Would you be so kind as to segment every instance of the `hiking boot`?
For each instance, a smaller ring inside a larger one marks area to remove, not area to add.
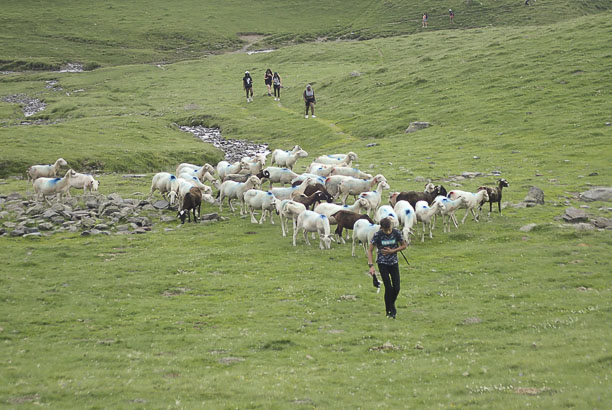
[[[316,117],[313,113],[312,118],[316,118]]]
[[[309,118],[308,115],[305,115],[305,118],[308,119]]]

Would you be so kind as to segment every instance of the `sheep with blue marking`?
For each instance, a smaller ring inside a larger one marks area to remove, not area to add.
[[[33,165],[28,168],[27,172],[28,182],[31,181],[33,182],[37,179],[41,177],[52,178],[56,178],[61,166],[67,166],[67,162],[62,158],[58,158],[54,164],[46,165]]]
[[[330,227],[329,220],[326,215],[319,214],[313,211],[306,210],[298,215],[297,220],[296,228],[293,234],[293,246],[296,246],[296,238],[300,230],[302,230],[305,242],[310,245],[307,233],[311,232],[319,234],[319,245],[320,249],[330,249],[331,245]]]
[[[57,202],[62,201],[62,195],[68,193],[70,186],[70,181],[76,172],[71,169],[69,169],[66,173],[63,178],[52,178],[40,177],[35,180],[33,185],[36,198],[48,200],[47,196],[57,195]]]
[[[257,223],[262,224],[265,220],[267,215],[269,214],[271,224],[274,224],[272,213],[276,208],[276,204],[277,200],[271,192],[254,189],[249,189],[244,194],[244,201],[250,213],[252,223]],[[262,213],[259,222],[257,220],[254,215],[254,209],[261,210]]]
[[[152,181],[149,197],[150,199],[155,191],[158,190],[164,199],[168,200],[171,205],[174,204],[176,197],[178,189],[178,179],[175,175],[165,172],[161,172],[154,175]]]

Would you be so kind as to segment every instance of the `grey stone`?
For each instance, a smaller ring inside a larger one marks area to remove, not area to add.
[[[91,232],[86,230],[86,231],[81,232],[81,236],[91,236]]]
[[[590,231],[595,229],[595,228],[592,224],[582,222],[580,223],[573,224],[574,228],[578,231]]]
[[[211,214],[206,214],[202,215],[200,219],[203,221],[214,220],[219,220],[220,218],[218,214],[219,213],[209,213]]]
[[[42,233],[38,232],[34,232],[32,233],[28,233],[23,235],[23,238],[28,238],[32,239],[33,238],[41,238],[43,236]]]
[[[24,228],[23,228],[25,233],[32,233],[39,232],[39,229],[36,227],[26,227]]]
[[[526,197],[525,197],[524,201],[527,205],[528,206],[532,206],[538,204],[544,204],[544,192],[539,188],[535,186],[531,186],[529,190]],[[533,204],[534,205],[529,205],[529,204]]]
[[[37,215],[43,213],[44,209],[43,205],[41,204],[37,204],[27,209],[25,213],[28,215]]]
[[[379,145],[376,143],[370,143],[365,146],[367,147],[373,147]]]
[[[426,182],[426,179],[425,178],[421,176],[418,176],[414,178],[414,181],[417,182]]]
[[[573,208],[568,208],[563,216],[563,220],[570,223],[575,223],[586,222],[588,221],[588,217],[585,211],[581,209]]]
[[[109,229],[109,225],[105,224],[97,224],[93,227],[96,229],[102,231],[108,230]]]
[[[81,219],[81,226],[85,228],[90,228],[94,226],[96,224],[96,220],[92,218],[88,217],[85,217]]]
[[[153,207],[157,209],[164,209],[168,208],[169,204],[167,201],[163,200],[159,200],[154,203],[153,202]]]
[[[58,213],[51,209],[50,209],[46,211],[41,215],[43,216],[41,217],[46,218],[49,219],[58,216]]]
[[[144,228],[138,228],[133,231],[136,234],[143,234],[147,232]]]
[[[581,193],[579,196],[581,200],[586,201],[612,201],[612,188],[608,187],[597,187],[599,188],[594,188],[585,192]]]
[[[9,234],[13,237],[22,236],[26,233],[24,229],[15,229]]]
[[[481,172],[466,172],[468,171],[464,172],[460,175],[464,178],[473,178],[482,176],[484,174]]]
[[[607,218],[601,217],[596,217],[590,220],[590,222],[596,227],[602,229],[608,229],[612,228],[612,220]]]
[[[0,214],[0,219],[5,219],[9,217],[10,215],[11,214],[7,211],[1,211]]]
[[[430,122],[423,122],[418,121],[414,122],[411,122],[409,126],[406,130],[407,131],[404,132],[409,133],[415,132],[422,129],[427,128],[430,126]]]
[[[3,225],[4,226],[8,228],[14,228],[17,224],[14,222],[6,221],[8,222],[4,222]]]
[[[10,201],[15,200],[21,199],[22,197],[20,193],[16,192],[13,192],[6,196],[6,199]]]
[[[64,223],[65,219],[61,216],[58,215],[58,216],[51,218],[50,221],[55,224],[60,224]]]
[[[130,231],[129,230],[129,226],[127,225],[120,225],[116,226],[117,231],[122,232]]]
[[[533,223],[522,226],[519,230],[522,232],[528,232],[532,231],[536,226],[537,228],[537,224]]]
[[[150,204],[147,204],[143,206],[142,207],[143,210],[148,210],[152,211],[156,209]]]
[[[68,232],[69,232],[73,233],[78,231],[78,229],[75,225],[71,225],[66,228]]]
[[[358,77],[362,74],[360,72],[356,71],[352,71],[350,74],[351,77]]]
[[[52,223],[48,222],[45,222],[38,225],[39,230],[47,231],[52,230],[54,226]]]
[[[124,201],[123,200],[121,196],[119,194],[115,193],[112,193],[107,196],[107,199],[115,203],[120,204]]]
[[[99,205],[97,200],[90,200],[86,202],[86,204],[87,208],[92,209],[97,209]]]
[[[176,217],[167,215],[162,215],[160,218],[161,222],[172,222],[176,220]]]

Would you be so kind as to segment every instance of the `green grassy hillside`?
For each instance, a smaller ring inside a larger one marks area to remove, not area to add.
[[[67,61],[97,62],[103,67],[83,73],[28,72],[0,74],[0,98],[21,93],[46,102],[46,110],[26,119],[18,105],[0,101],[0,194],[31,194],[24,181],[7,177],[22,174],[29,164],[51,162],[62,155],[76,170],[99,169],[102,193],[140,198],[149,189],[151,172],[173,169],[178,162],[218,162],[222,153],[178,130],[177,124],[201,123],[221,127],[224,136],[270,143],[271,148],[302,145],[311,155],[297,164],[299,171],[317,154],[357,151],[359,167],[386,175],[393,190],[423,189],[419,175],[452,188],[448,178],[466,171],[498,172],[511,183],[504,191],[504,201],[520,202],[532,184],[544,189],[546,204],[533,208],[509,208],[445,235],[438,224],[433,240],[415,241],[406,252],[411,266],[401,261],[402,281],[397,320],[384,319],[382,295],[374,292],[362,250],[352,259],[350,245],[334,244],[329,252],[281,237],[279,225],[255,225],[224,208],[225,221],[195,225],[161,222],[159,212],[152,211],[153,231],[144,235],[83,236],[64,233],[38,239],[0,237],[0,362],[0,403],[5,407],[104,408],[451,408],[605,408],[612,400],[610,385],[610,231],[585,231],[563,226],[558,219],[568,205],[581,206],[575,195],[594,186],[610,186],[612,139],[610,21],[608,1],[538,2],[532,8],[506,1],[449,2],[457,14],[457,28],[445,30],[447,5],[436,2],[354,2],[349,10],[335,2],[306,7],[300,2],[254,2],[251,19],[242,19],[241,3],[220,2],[210,9],[198,3],[106,2],[103,7],[87,3],[5,2],[0,25],[3,53],[12,69],[38,62],[52,65]],[[249,55],[241,53],[191,57],[240,47],[236,32],[264,33],[262,43],[277,46],[296,38],[307,43],[286,45],[271,53]],[[283,75],[282,102],[266,97],[262,76],[267,66]],[[301,93],[306,82],[313,83],[318,99],[316,119],[303,119]],[[255,101],[247,105],[240,85],[244,69],[255,74]],[[610,218],[609,202],[588,203],[587,213]],[[458,181],[462,190],[496,182],[494,176]],[[308,43],[312,38],[350,36],[371,40]],[[411,121],[429,121],[430,128],[406,135],[404,131]],[[420,31],[420,15],[425,7],[432,17],[429,31]],[[125,178],[112,172],[149,173],[146,178]],[[22,218],[3,214],[2,228]],[[530,222],[538,225],[530,233],[518,230]],[[164,60],[173,64],[140,64]],[[219,211],[206,204],[202,212]]]

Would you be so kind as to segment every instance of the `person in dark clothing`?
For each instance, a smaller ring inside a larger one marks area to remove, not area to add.
[[[265,84],[267,88],[268,96],[272,96],[271,91],[272,81],[273,75],[271,69],[268,68],[265,73],[264,78]]]
[[[368,260],[369,272],[374,278],[376,274],[373,262],[373,248],[377,247],[377,257],[376,262],[380,272],[385,289],[384,297],[387,317],[395,319],[397,313],[395,302],[400,291],[400,277],[397,253],[406,248],[407,244],[399,230],[393,228],[390,218],[384,218],[380,221],[381,229],[375,233],[368,248]]]
[[[280,90],[282,86],[282,82],[281,78],[277,72],[274,72],[272,79],[273,84],[275,101],[280,101]]]
[[[454,22],[454,13],[451,8],[450,10],[449,8],[449,12],[450,24],[453,24]]]
[[[243,86],[246,92],[247,103],[253,101],[253,91],[252,89],[253,81],[250,75],[249,71],[245,71],[245,74],[243,78]]]
[[[312,114],[312,118],[316,118],[314,111],[314,107],[316,103],[316,100],[314,92],[310,84],[307,84],[306,88],[304,91],[303,96],[305,103],[305,118],[308,118],[309,109],[310,109]]]

